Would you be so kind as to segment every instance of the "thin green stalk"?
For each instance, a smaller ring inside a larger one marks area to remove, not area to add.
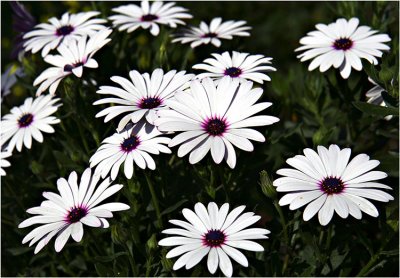
[[[145,171],[145,176],[152,198],[152,202],[156,212],[159,229],[160,228],[162,227],[162,223],[160,210],[158,200],[152,183],[150,178],[146,172]]]
[[[273,203],[275,208],[278,212],[280,219],[281,224],[283,229],[284,239],[285,242],[288,247],[289,245],[289,238],[287,228],[287,224],[282,210],[277,200],[274,200]]]
[[[138,276],[138,272],[137,274],[135,266],[136,265],[133,255],[134,254],[131,254],[130,250],[126,243],[124,246],[125,251],[128,253],[128,256],[130,264],[132,271],[133,276],[136,277]],[[148,277],[147,275],[146,277]]]

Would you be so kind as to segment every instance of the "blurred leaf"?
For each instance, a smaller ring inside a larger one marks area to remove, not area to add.
[[[355,101],[357,102],[353,102],[353,105],[362,112],[366,113],[370,115],[384,116],[391,115],[398,116],[399,112],[398,108],[389,107],[385,107],[377,105],[375,105],[363,102],[359,102]]]

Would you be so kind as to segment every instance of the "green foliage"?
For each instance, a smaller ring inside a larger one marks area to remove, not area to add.
[[[229,202],[231,208],[246,204],[246,211],[253,211],[263,218],[254,226],[271,230],[269,240],[258,241],[266,248],[264,252],[244,252],[249,261],[249,268],[244,268],[234,263],[234,276],[399,276],[398,240],[399,128],[398,116],[399,80],[398,29],[398,2],[257,2],[243,2],[215,2],[211,3],[193,2],[180,2],[194,14],[193,24],[219,16],[225,19],[246,20],[252,28],[250,37],[223,41],[220,50],[208,45],[191,50],[189,46],[171,43],[169,36],[173,31],[162,26],[160,36],[154,37],[145,30],[138,30],[132,33],[113,31],[112,42],[96,54],[100,69],[85,70],[83,79],[69,78],[61,82],[57,94],[62,100],[63,105],[56,114],[62,123],[55,126],[56,133],[44,135],[44,144],[34,142],[32,149],[13,154],[7,176],[1,179],[2,211],[2,276],[209,276],[205,260],[191,270],[171,270],[175,259],[165,259],[168,248],[162,248],[156,243],[165,236],[160,231],[171,226],[168,220],[182,218],[181,210],[186,207],[192,208],[196,202]],[[106,106],[92,106],[100,97],[95,93],[99,86],[111,84],[110,77],[116,75],[127,76],[129,70],[135,69],[141,72],[150,72],[158,67],[191,71],[191,67],[216,52],[221,53],[227,49],[271,56],[277,72],[271,74],[272,81],[262,85],[264,91],[263,100],[274,103],[268,112],[280,118],[280,122],[273,126],[258,129],[268,139],[263,143],[255,143],[255,151],[248,153],[237,151],[237,164],[234,171],[224,164],[215,165],[209,156],[196,165],[190,165],[187,157],[179,158],[174,154],[155,157],[157,167],[155,171],[135,169],[133,178],[128,180],[121,174],[115,182],[125,186],[113,199],[130,204],[131,210],[114,214],[108,229],[86,228],[81,244],[70,240],[60,254],[54,251],[54,239],[38,255],[33,255],[34,247],[22,246],[21,241],[29,229],[17,229],[18,224],[29,216],[25,210],[40,204],[42,191],[56,191],[56,180],[74,171],[82,173],[102,140],[113,133],[118,121],[103,123],[103,119],[95,118],[95,114]],[[300,153],[304,149],[332,143],[352,148],[353,154],[365,153],[381,161],[380,169],[390,175],[384,182],[393,188],[394,201],[377,205],[381,215],[376,219],[364,214],[361,221],[352,218],[342,219],[336,215],[327,227],[321,227],[316,218],[303,222],[302,209],[292,211],[277,204],[281,194],[273,191],[272,181],[277,177],[276,170],[287,166],[285,160]],[[348,17],[359,16],[361,24],[389,34],[392,39],[390,52],[384,54],[377,67],[364,62],[362,72],[353,71],[348,80],[343,80],[333,68],[324,73],[307,71],[307,65],[298,61],[293,50],[300,45],[298,41],[318,23],[329,23],[340,17]],[[47,66],[39,54],[26,56],[21,62],[9,60],[8,55],[12,48],[11,14],[9,4],[2,1],[2,72],[10,63],[24,66],[26,76],[18,81],[12,92],[2,103],[2,115],[6,114],[13,106],[20,105],[26,97],[35,96],[33,81]],[[54,16],[59,17],[65,11],[77,12],[95,9],[101,11],[103,16],[111,15],[111,8],[121,4],[114,2],[25,2],[24,4],[40,22]],[[365,93],[374,86],[367,80],[368,76],[386,90],[382,95],[388,107],[366,104]],[[385,115],[398,115],[387,122]]]

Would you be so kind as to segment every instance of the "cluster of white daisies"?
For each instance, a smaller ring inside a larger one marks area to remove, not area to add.
[[[70,237],[79,242],[83,235],[83,225],[106,228],[110,225],[106,219],[113,216],[112,212],[130,209],[128,205],[120,203],[99,204],[120,190],[122,185],[110,185],[117,177],[122,164],[126,178],[132,178],[134,165],[154,170],[156,165],[152,155],[171,152],[170,148],[180,145],[176,154],[180,157],[188,155],[190,164],[199,163],[209,152],[216,165],[224,160],[231,169],[236,165],[235,147],[245,151],[253,151],[254,147],[250,140],[264,142],[264,134],[250,127],[268,126],[279,121],[276,117],[259,113],[271,106],[271,102],[258,102],[264,91],[254,84],[272,80],[266,73],[277,70],[271,66],[272,58],[233,51],[215,55],[192,67],[203,72],[197,75],[175,70],[167,72],[157,68],[150,74],[131,70],[126,77],[114,76],[110,78],[117,86],[101,86],[97,93],[108,96],[97,101],[93,105],[113,104],[96,114],[107,122],[118,117],[119,121],[116,132],[104,140],[90,159],[90,167],[83,173],[79,183],[77,174],[73,171],[67,179],[61,178],[56,182],[59,193],[43,192],[45,199],[39,207],[30,208],[27,212],[36,215],[20,223],[19,228],[42,223],[23,239],[23,243],[30,242],[30,246],[36,243],[36,254],[56,235],[55,250],[59,252]],[[60,82],[70,74],[82,78],[84,67],[95,68],[99,66],[93,55],[110,42],[113,29],[104,25],[108,20],[96,18],[100,12],[84,12],[76,14],[65,13],[60,19],[50,18],[47,23],[41,23],[25,35],[25,50],[34,53],[40,51],[45,61],[52,65],[36,78],[33,85],[38,87],[35,99],[27,98],[22,106],[13,108],[1,120],[1,168],[11,165],[6,159],[14,149],[31,148],[32,138],[43,143],[43,133],[54,133],[53,125],[61,122],[53,114],[58,110],[60,98],[53,98]],[[349,162],[351,150],[332,145],[328,149],[318,145],[318,152],[308,149],[287,161],[294,169],[281,169],[277,173],[283,176],[272,183],[278,192],[286,192],[279,202],[293,210],[308,204],[304,212],[305,222],[317,214],[322,226],[329,223],[335,212],[344,219],[349,215],[361,220],[361,211],[376,217],[379,212],[368,199],[386,202],[394,198],[380,189],[392,189],[375,181],[387,177],[385,173],[371,170],[379,165],[378,161],[369,159],[365,154],[358,155]],[[247,228],[258,221],[260,217],[251,212],[241,214],[245,207],[241,206],[229,212],[229,204],[219,207],[211,202],[207,208],[199,202],[194,210],[185,209],[181,212],[187,221],[170,220],[180,228],[165,229],[162,233],[176,235],[159,241],[160,246],[178,246],[167,253],[167,258],[181,256],[174,265],[174,271],[184,266],[188,269],[200,262],[208,253],[207,266],[212,275],[219,266],[224,275],[231,276],[233,271],[231,259],[246,267],[248,263],[246,257],[236,248],[253,251],[263,251],[263,246],[250,240],[267,238],[268,230],[259,228]],[[307,50],[298,56],[303,61],[313,59],[308,70],[319,67],[322,73],[332,66],[339,69],[343,78],[348,78],[352,69],[362,70],[361,57],[376,65],[383,51],[390,48],[382,43],[390,41],[389,36],[359,25],[358,18],[348,20],[340,19],[330,25],[318,24],[317,29],[300,40],[302,46],[295,51]],[[149,29],[152,35],[157,36],[160,31],[159,25],[167,25],[172,28],[185,24],[184,20],[192,17],[185,9],[172,3],[142,1],[140,6],[129,4],[112,9],[116,14],[108,17],[119,31],[132,32],[139,28]],[[199,27],[190,27],[172,42],[191,43],[191,48],[210,43],[219,48],[222,39],[231,39],[235,36],[250,36],[245,21],[224,21],[215,17],[208,25],[202,21]],[[47,89],[50,94],[42,95]]]

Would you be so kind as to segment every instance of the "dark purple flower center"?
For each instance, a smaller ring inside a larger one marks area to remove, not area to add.
[[[234,78],[239,76],[242,72],[242,70],[238,68],[234,67],[230,67],[225,70],[224,75],[227,75]]]
[[[219,136],[223,134],[226,131],[227,127],[225,120],[217,118],[212,118],[214,119],[209,119],[209,120],[202,124],[203,129],[213,136]]]
[[[84,217],[86,216],[88,211],[87,210],[85,207],[73,207],[69,212],[67,217],[67,221],[70,223],[75,223],[79,221]]]
[[[140,143],[140,142],[139,138],[133,135],[132,135],[128,138],[124,139],[124,140],[121,144],[121,148],[123,151],[128,153],[129,152],[135,149]]]
[[[144,14],[141,18],[141,21],[144,21],[148,22],[156,20],[159,18],[157,15],[149,14],[145,15]]]
[[[20,117],[18,121],[18,124],[20,128],[24,128],[30,125],[33,121],[34,116],[32,114],[28,113],[29,114],[25,114]]]
[[[322,190],[326,193],[329,194],[334,194],[342,192],[343,188],[344,190],[344,185],[343,181],[339,178],[333,177],[328,177],[323,180],[320,185]]]
[[[74,64],[70,65],[70,64],[65,65],[63,70],[65,71],[63,72],[72,72],[72,68],[73,69],[77,67],[85,65],[81,62],[78,63]]]
[[[59,36],[65,36],[69,34],[74,31],[74,27],[73,27],[70,25],[66,25],[61,27],[56,30],[56,35]]]
[[[222,231],[213,229],[213,230],[208,231],[204,238],[203,237],[203,242],[206,246],[213,247],[220,247],[225,241],[226,236],[225,235]]]
[[[152,109],[157,107],[161,104],[162,100],[157,97],[153,98],[154,97],[151,97],[147,98],[143,98],[139,104],[139,107],[143,109]]]
[[[217,34],[215,33],[205,33],[207,34],[203,34],[202,37],[203,38],[213,38],[217,37]]]
[[[334,41],[333,47],[337,50],[347,50],[351,48],[353,44],[353,41],[347,38],[341,38]]]

